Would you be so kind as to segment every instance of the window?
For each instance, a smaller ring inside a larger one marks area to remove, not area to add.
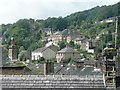
[[[35,61],[35,56],[33,56],[34,58]]]

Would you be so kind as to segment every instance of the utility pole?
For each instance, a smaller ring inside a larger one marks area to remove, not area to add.
[[[104,83],[105,81],[106,88],[112,88],[116,89],[116,81],[117,83],[116,74],[116,57],[118,53],[117,51],[118,43],[118,17],[116,17],[115,22],[116,27],[115,28],[115,47],[114,47],[110,45],[109,44],[106,48],[105,47],[103,51],[104,51],[103,55],[104,55],[103,65],[104,71],[105,79]]]
[[[115,48],[117,48],[117,40],[118,34],[117,36],[118,32],[118,17],[116,17],[116,24],[115,37]]]

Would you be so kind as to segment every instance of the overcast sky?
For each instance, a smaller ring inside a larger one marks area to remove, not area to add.
[[[96,6],[99,5],[99,6],[104,5],[111,5],[116,3],[120,0],[0,0],[0,24],[5,23],[5,24],[10,23],[16,22],[16,21],[20,19],[26,18],[30,19],[28,18],[41,19],[45,19],[49,17],[57,17],[61,16],[63,17],[71,14],[75,12],[86,10]]]

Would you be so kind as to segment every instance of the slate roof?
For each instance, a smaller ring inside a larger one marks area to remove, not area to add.
[[[26,50],[23,50],[18,54],[18,58],[22,57],[23,54],[26,58],[30,59],[31,57],[31,52]]]
[[[58,32],[53,33],[53,35],[61,35],[63,33],[60,31],[56,31]]]
[[[79,53],[73,49],[69,47],[66,47],[61,50],[57,52],[59,53]]]
[[[51,45],[46,48],[49,48],[55,52],[58,52],[59,48],[56,46],[52,44],[53,45]]]
[[[94,67],[84,67],[76,68],[76,66],[69,64],[64,67],[59,66],[61,65],[56,65],[54,66],[55,74],[60,75],[58,74],[67,75],[84,75],[82,76],[87,75],[102,75],[101,71],[97,70],[96,71]],[[57,72],[57,73],[56,74],[56,72]]]
[[[41,48],[38,48],[32,52],[42,52],[47,48],[45,47]]]
[[[96,61],[85,60],[84,63],[84,65],[95,65],[96,63]]]
[[[46,50],[48,48],[54,51],[55,52],[56,52],[60,49],[58,47],[54,45],[49,45],[51,46],[40,48],[39,48],[33,51],[34,52],[42,52]]]
[[[59,46],[52,41],[48,41],[50,42],[46,43],[45,47],[47,47],[51,45]]]

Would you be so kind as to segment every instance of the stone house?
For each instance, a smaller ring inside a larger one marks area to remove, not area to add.
[[[32,52],[32,60],[38,60],[42,57],[46,59],[46,60],[53,59],[55,58],[56,54],[59,49],[57,46],[53,45],[50,46],[41,48],[39,48],[37,49]]]
[[[57,32],[53,33],[50,37],[51,41],[52,41],[56,44],[57,44],[61,41],[63,41],[63,36],[61,32]]]
[[[88,39],[85,39],[81,40],[81,42],[80,46],[82,46],[80,48],[85,51],[88,51],[91,47],[92,49],[93,44],[92,46],[92,41]]]
[[[31,52],[26,50],[21,51],[18,55],[18,60],[24,59],[29,60],[31,59]]]
[[[47,34],[47,35],[51,35],[52,33],[52,32],[51,28],[42,28],[41,30]]]
[[[66,47],[61,50],[57,52],[56,57],[58,63],[65,59],[71,58],[78,59],[80,58],[80,56],[79,52],[78,52],[73,49],[69,47]]]
[[[73,38],[69,35],[67,35],[66,38],[66,42],[69,43],[72,39]]]

